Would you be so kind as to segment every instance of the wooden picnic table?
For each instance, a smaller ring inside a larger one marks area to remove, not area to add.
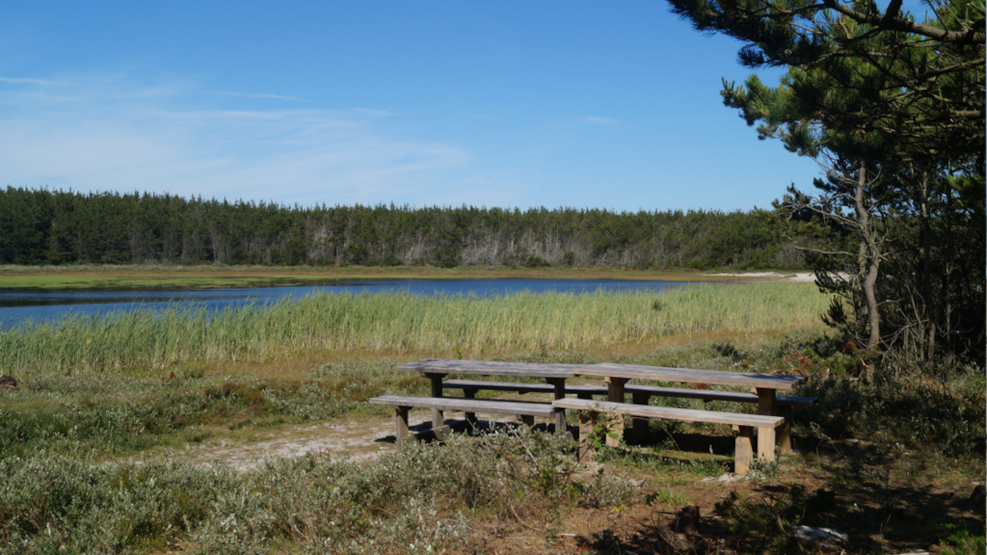
[[[443,380],[450,374],[523,378],[538,378],[551,385],[556,407],[575,408],[565,401],[567,379],[582,376],[603,377],[607,385],[607,403],[625,403],[625,386],[629,380],[638,380],[693,384],[720,385],[755,389],[759,416],[783,416],[786,423],[778,439],[784,452],[790,449],[790,403],[801,398],[789,398],[781,403],[776,402],[776,392],[790,390],[805,378],[797,376],[605,363],[599,364],[561,364],[438,359],[426,359],[397,366],[398,371],[419,373],[431,381],[431,398],[443,398]],[[679,396],[678,391],[667,388],[639,386],[630,388],[636,404],[647,405],[648,395]],[[760,459],[774,460],[775,433],[773,428],[758,436],[757,452]],[[432,403],[432,429],[438,431],[444,427],[443,403]],[[563,433],[567,430],[564,410],[559,410],[554,413],[556,431]],[[469,397],[483,387],[471,381],[470,386],[462,388]],[[723,420],[726,413],[708,413],[712,419]],[[626,413],[627,409],[610,405],[610,410]],[[643,422],[642,415],[638,413],[635,428]],[[720,396],[740,396],[749,394],[725,393]],[[618,442],[618,438],[608,437],[607,443]],[[476,417],[467,411],[467,420]],[[697,421],[695,415],[690,415],[691,421]],[[616,422],[615,426],[622,428],[622,423]],[[498,389],[491,381],[492,389]],[[681,397],[688,391],[683,389]]]

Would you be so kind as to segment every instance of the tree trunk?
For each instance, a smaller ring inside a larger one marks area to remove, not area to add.
[[[945,330],[946,350],[947,354],[952,354],[952,347],[951,336],[952,332],[951,323],[952,314],[951,291],[951,274],[953,266],[954,246],[954,240],[952,224],[953,197],[952,192],[952,183],[948,182],[946,188],[947,197],[946,218],[946,227],[948,239],[947,248],[946,265],[944,275],[945,319],[944,317]]]
[[[863,262],[866,266],[866,275],[862,283],[862,287],[867,305],[870,335],[867,346],[868,350],[876,348],[880,342],[880,321],[875,289],[880,259],[880,255],[875,236],[876,232],[872,227],[867,208],[864,204],[864,196],[866,181],[866,164],[861,163],[858,173],[854,199],[854,204],[861,235],[861,241],[865,244],[867,253]]]
[[[922,294],[924,298],[923,303],[928,324],[926,343],[926,362],[931,365],[934,361],[936,332],[935,303],[932,295],[931,246],[931,234],[928,209],[929,191],[929,182],[928,173],[922,172],[921,189],[922,196],[921,207],[921,214],[923,243],[921,248],[923,260],[923,275]]]

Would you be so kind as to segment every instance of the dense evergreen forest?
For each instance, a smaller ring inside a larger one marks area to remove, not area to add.
[[[726,267],[741,269],[805,267],[799,250],[774,232],[769,214],[756,210],[748,212],[683,211],[620,213],[604,210],[475,208],[417,208],[378,205],[291,207],[273,203],[235,202],[152,194],[86,193],[8,187],[0,193],[0,263],[29,265],[87,263],[125,264],[146,262],[297,265],[304,264],[400,265],[611,266],[708,269]]]

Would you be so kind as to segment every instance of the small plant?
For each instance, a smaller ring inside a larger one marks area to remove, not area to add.
[[[685,505],[688,502],[686,498],[680,494],[673,492],[669,486],[669,488],[657,490],[647,495],[644,502],[648,505],[653,505],[658,502],[668,505],[677,506]]]
[[[780,471],[780,466],[776,458],[774,461],[764,461],[758,458],[756,458],[750,466],[750,479],[753,481],[769,481],[777,478]]]
[[[623,438],[618,433],[615,428],[621,416],[613,414],[595,411],[585,411],[585,418],[588,418],[591,423],[591,429],[587,439],[594,450],[599,451],[608,447],[607,442],[607,438],[619,441],[623,445]]]
[[[942,553],[949,555],[979,555],[987,552],[987,541],[985,541],[985,529],[983,520],[978,520],[972,525],[940,521],[933,522],[932,529],[941,545],[950,546],[942,548]]]

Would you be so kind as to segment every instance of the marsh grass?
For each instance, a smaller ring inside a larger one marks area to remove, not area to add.
[[[426,352],[457,357],[476,357],[518,352],[575,350],[626,343],[651,344],[665,336],[718,332],[747,334],[819,326],[819,316],[829,301],[811,284],[761,283],[725,286],[694,286],[658,294],[599,293],[588,295],[558,294],[520,294],[494,298],[458,297],[425,298],[406,294],[316,294],[302,299],[209,312],[203,309],[140,310],[87,317],[73,316],[54,323],[32,323],[0,332],[0,367],[28,374],[39,371],[73,372],[168,365],[189,361],[271,360],[305,353],[337,351],[394,352]]]

